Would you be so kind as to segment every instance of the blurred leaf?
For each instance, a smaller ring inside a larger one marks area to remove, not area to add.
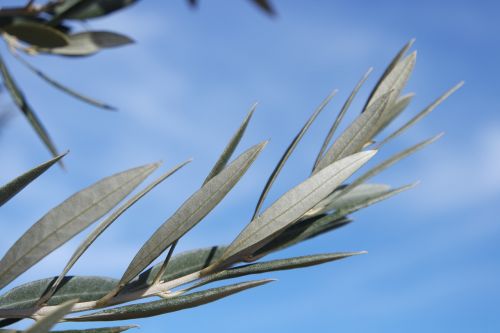
[[[142,318],[173,312],[206,304],[248,289],[253,288],[270,282],[273,280],[259,280],[255,281],[245,282],[217,288],[210,289],[185,295],[174,297],[152,302],[130,305],[114,308],[74,318],[66,318],[67,321],[83,322],[88,321],[109,321]]]
[[[368,98],[364,107],[363,110],[364,111],[367,109],[368,105],[373,99],[374,94],[378,91],[380,87],[388,75],[392,72],[396,65],[400,63],[401,60],[412,46],[414,44],[415,40],[416,39],[411,39],[397,54],[393,59],[389,65],[387,67],[382,75],[379,79],[374,88],[371,92],[369,98]]]
[[[46,294],[40,299],[39,303],[42,304],[51,297],[65,276],[77,261],[83,254],[104,231],[120,216],[133,205],[158,185],[185,165],[191,161],[189,160],[178,165],[161,176],[152,183],[131,198],[117,209],[107,218],[98,225],[86,238],[79,246],[70,259],[57,279]]]
[[[68,36],[68,45],[56,48],[41,48],[37,51],[67,56],[86,56],[91,55],[105,48],[110,48],[122,46],[133,43],[132,39],[124,35],[112,32],[104,31],[90,31],[73,34]]]
[[[230,140],[230,141],[217,161],[207,177],[206,177],[204,184],[206,183],[211,179],[222,171],[227,164],[235,150],[242,138],[250,120],[256,108],[257,104],[254,104],[251,108],[248,114],[236,132]]]
[[[54,164],[67,154],[66,152],[34,168],[19,176],[8,183],[0,187],[0,207],[22,190],[30,183],[47,170]]]
[[[391,91],[381,97],[374,103],[369,106],[369,110],[359,115],[354,121],[341,135],[326,152],[314,171],[316,173],[332,163],[347,156],[360,151],[368,141],[370,141],[376,129],[376,125],[379,118],[387,104]]]
[[[138,327],[134,325],[130,325],[128,326],[109,327],[99,328],[84,329],[78,330],[52,330],[49,332],[54,333],[119,333],[123,332],[132,328]],[[0,329],[0,333],[23,333],[26,331],[14,330]]]
[[[77,302],[77,298],[66,302],[60,305],[55,308],[48,314],[40,319],[33,325],[26,330],[25,333],[46,333],[56,324],[69,312],[70,312],[73,306]]]
[[[321,264],[348,257],[366,253],[364,252],[346,252],[342,253],[336,253],[313,255],[289,258],[269,261],[241,266],[215,273],[205,277],[200,281],[189,288],[191,290],[212,282],[235,278],[248,275],[265,273],[268,272],[294,269],[307,267]]]
[[[262,10],[268,14],[272,16],[276,15],[274,8],[273,8],[268,0],[250,0],[255,4]]]
[[[161,278],[164,281],[169,281],[202,270],[220,258],[226,248],[225,246],[214,246],[181,253],[171,258],[168,265],[169,270],[165,272]],[[155,277],[158,274],[161,264],[157,264],[144,272],[126,286],[126,290],[134,289],[148,285],[152,285]]]
[[[1,56],[0,57],[0,71],[2,75],[5,87],[11,96],[14,102],[24,115],[37,134],[49,150],[54,157],[58,156],[59,154],[49,135],[44,127],[28,103],[23,93],[19,88],[8,70]],[[59,161],[60,165],[63,165],[61,161]]]
[[[206,269],[209,270],[227,266],[242,258],[253,253],[268,242],[287,227],[295,222],[299,219],[308,211],[329,194],[346,179],[371,158],[377,152],[373,151],[367,151],[355,154],[333,163],[286,193],[274,203],[263,213],[247,225],[245,228],[231,244],[223,255],[219,262]]]
[[[17,54],[13,54],[17,59],[30,70],[42,79],[51,85],[69,95],[77,99],[89,104],[103,109],[110,110],[115,110],[116,108],[103,102],[94,99],[86,96],[66,86],[51,78],[28,62]]]
[[[152,172],[157,168],[159,164],[150,164],[119,173],[106,178],[75,194],[50,211],[29,229],[7,252],[0,262],[0,288],[4,287],[17,277],[60,246],[111,210]]]
[[[55,23],[65,19],[70,19],[85,20],[108,15],[116,11],[124,8],[138,1],[136,0],[82,0],[67,0],[56,4],[50,11],[54,16],[52,23]]]
[[[385,144],[399,135],[415,124],[431,112],[440,104],[452,94],[456,91],[463,86],[464,82],[462,81],[452,88],[446,92],[432,103],[419,113],[400,128],[396,131],[391,134],[378,145],[381,146]]]
[[[68,44],[68,39],[66,35],[60,31],[52,27],[46,25],[42,23],[24,18],[15,18],[10,24],[2,27],[2,30],[11,35],[24,42],[34,46],[48,48],[62,47]]]
[[[336,94],[338,90],[335,90],[327,96],[310,117],[299,132],[295,137],[287,148],[285,152],[280,159],[278,163],[268,179],[262,192],[259,198],[253,215],[252,220],[257,216],[260,210],[269,191],[283,167],[295,149],[298,144],[305,134],[317,117],[324,109]]]
[[[372,72],[373,68],[369,68],[362,78],[355,87],[341,109],[327,135],[319,152],[317,156],[314,164],[313,171],[317,166],[319,162],[322,158],[324,153],[329,146],[335,132],[342,120],[359,90],[366,81],[371,72]]]
[[[48,302],[47,305],[58,305],[74,298],[78,298],[80,302],[94,301],[99,299],[115,287],[119,283],[117,279],[105,277],[83,276],[69,276],[64,278],[63,282],[60,287]],[[25,309],[34,308],[37,302],[44,293],[51,285],[55,278],[49,278],[27,283],[12,289],[0,297],[0,310],[13,309]]]
[[[218,204],[240,179],[254,161],[268,142],[264,142],[250,148],[225,168],[188,199],[166,222],[160,226],[146,243],[142,247],[133,259],[126,271],[121,278],[120,285],[123,286],[130,281],[143,270],[169,246],[185,234],[199,222]]]

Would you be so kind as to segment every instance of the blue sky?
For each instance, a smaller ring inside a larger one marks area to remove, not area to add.
[[[120,31],[133,37],[138,44],[83,59],[37,57],[31,61],[67,85],[120,107],[118,113],[102,112],[58,93],[9,58],[9,64],[61,150],[71,149],[66,161],[68,172],[53,168],[0,210],[0,221],[9,227],[1,232],[0,251],[4,251],[45,212],[76,191],[105,176],[138,165],[163,159],[165,169],[192,156],[194,162],[153,192],[108,230],[72,270],[72,274],[120,276],[141,244],[199,185],[253,102],[260,104],[239,150],[270,137],[270,145],[226,200],[178,244],[179,251],[231,241],[248,221],[263,184],[284,149],[322,99],[334,88],[341,90],[295,152],[269,196],[268,204],[306,177],[327,129],[353,86],[371,65],[376,69],[346,118],[354,119],[371,88],[396,51],[411,38],[416,37],[417,65],[406,91],[418,94],[406,113],[390,131],[456,83],[465,79],[466,85],[425,120],[380,152],[378,160],[444,130],[446,134],[440,141],[375,179],[396,186],[417,180],[423,181],[416,189],[354,215],[357,223],[284,252],[280,256],[367,249],[367,255],[304,270],[264,275],[279,278],[278,282],[199,308],[135,322],[147,333],[161,329],[192,333],[202,328],[220,332],[253,331],[300,332],[307,330],[350,332],[443,332],[499,332],[500,281],[498,204],[500,197],[500,102],[497,91],[500,77],[500,29],[497,18],[500,7],[497,1],[376,1],[274,1],[279,15],[271,20],[244,1],[202,1],[199,10],[191,11],[182,0],[163,2],[145,0],[128,10],[89,24],[92,28]],[[15,116],[0,138],[0,171],[2,183],[46,159],[48,155],[22,117]],[[15,284],[57,274],[82,237],[65,245],[20,278]],[[12,107],[4,95],[0,101],[4,107]]]

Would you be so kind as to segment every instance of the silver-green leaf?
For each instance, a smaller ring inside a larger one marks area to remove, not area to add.
[[[220,260],[212,266],[207,268],[207,271],[230,265],[242,258],[253,253],[272,239],[284,229],[294,223],[329,194],[338,186],[371,158],[375,155],[376,151],[367,151],[354,154],[331,164],[289,191],[280,198],[274,203],[264,212],[250,223],[238,236],[227,249]]]
[[[159,164],[151,164],[125,171],[106,178],[75,194],[50,211],[31,227],[7,252],[0,262],[0,288],[2,288],[46,256],[107,213],[137,186],[153,171],[157,168]]]
[[[155,232],[150,238],[141,248],[131,262],[123,275],[121,279],[120,285],[123,286],[130,281],[142,271],[168,247],[186,233],[198,223],[219,203],[241,178],[268,142],[264,142],[252,147],[242,154],[196,192],[165,222]]]
[[[0,187],[0,207],[22,190],[29,184],[39,176],[49,169],[51,166],[57,162],[67,154],[66,152],[30,170],[14,179],[8,183]]]
[[[178,296],[157,301],[146,303],[137,304],[114,308],[83,316],[72,318],[66,318],[67,321],[83,322],[90,321],[108,321],[132,319],[149,317],[181,310],[206,304],[248,289],[263,285],[274,280],[265,279],[267,280],[260,280],[240,283],[222,287],[210,289],[185,295]]]
[[[59,305],[48,313],[48,314],[40,319],[33,325],[26,330],[25,333],[46,333],[56,324],[69,312],[70,312],[73,306],[77,301],[77,299],[71,300]]]

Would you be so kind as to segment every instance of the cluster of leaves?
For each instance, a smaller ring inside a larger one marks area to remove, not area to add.
[[[30,0],[22,7],[0,8],[0,33],[8,45],[9,52],[22,64],[32,72],[52,86],[71,96],[96,107],[107,110],[116,110],[113,106],[80,93],[55,80],[34,66],[20,55],[21,53],[32,55],[55,55],[73,57],[78,57],[94,55],[102,50],[127,45],[134,42],[131,38],[120,33],[108,31],[75,31],[75,22],[80,22],[109,15],[138,1],[136,0],[48,0],[45,4],[39,5]],[[57,148],[47,131],[9,70],[0,53],[0,72],[4,85],[18,108],[26,118],[44,144],[54,157],[59,155]],[[267,0],[251,0],[268,14],[273,15],[274,11]],[[188,1],[194,7],[198,1]],[[2,114],[0,122],[7,116]]]
[[[230,245],[209,247],[173,255],[177,242],[203,219],[229,192],[256,159],[265,146],[266,141],[252,146],[230,162],[231,157],[241,139],[256,107],[254,105],[222,153],[200,188],[178,208],[176,212],[160,226],[139,250],[120,279],[101,277],[67,276],[68,272],[81,256],[103,232],[129,208],[156,186],[188,163],[187,161],[172,168],[123,203],[119,204],[154,171],[159,167],[158,163],[137,167],[103,179],[70,197],[49,212],[38,221],[11,247],[0,261],[0,288],[7,286],[20,275],[57,248],[95,222],[102,220],[79,246],[58,276],[25,284],[12,289],[0,297],[0,324],[4,326],[26,318],[36,319],[36,323],[28,332],[45,332],[53,324],[61,320],[69,322],[110,321],[148,317],[202,305],[272,281],[267,279],[235,283],[213,288],[198,289],[212,282],[272,271],[293,269],[320,264],[363,253],[359,252],[328,253],[267,261],[260,260],[267,255],[351,223],[350,214],[413,187],[415,183],[396,188],[381,184],[371,184],[366,181],[405,157],[436,140],[440,135],[430,138],[404,150],[375,166],[348,183],[345,181],[375,155],[376,151],[428,114],[447,97],[460,87],[461,83],[449,90],[393,133],[376,142],[376,138],[411,102],[413,94],[400,95],[415,65],[416,52],[406,55],[412,44],[412,40],[398,53],[375,86],[359,116],[333,141],[334,134],[371,69],[363,77],[351,93],[335,120],[314,163],[310,177],[287,192],[261,213],[262,207],[269,191],[289,157],[317,117],[336,93],[332,92],[314,112],[292,141],[274,169],[265,185],[249,223]],[[64,156],[60,155],[22,175],[0,188],[0,206],[7,201]],[[112,327],[99,332],[116,332],[129,327]],[[162,263],[149,266],[169,249]],[[78,316],[65,315],[88,310],[94,311]],[[156,301],[134,302],[158,296]]]

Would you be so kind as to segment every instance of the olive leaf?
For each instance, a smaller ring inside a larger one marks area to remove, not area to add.
[[[176,166],[161,176],[118,208],[107,218],[100,223],[86,238],[79,246],[70,259],[48,292],[39,301],[40,304],[45,303],[54,293],[64,277],[83,254],[103,232],[127,210],[133,205],[147,194],[158,185],[176,172],[191,161],[189,160]]]
[[[53,165],[66,155],[69,152],[66,152],[36,167],[17,177],[8,183],[0,187],[0,207],[22,190],[29,184],[38,177],[46,171]]]
[[[45,333],[49,332],[50,328],[56,324],[69,312],[70,312],[73,306],[77,301],[77,299],[71,300],[59,305],[48,313],[48,314],[40,319],[33,325],[26,330],[25,333]]]
[[[141,248],[131,262],[120,280],[120,286],[123,286],[130,281],[143,270],[169,246],[185,234],[199,222],[218,204],[240,179],[254,161],[268,142],[264,142],[254,146],[243,153],[234,161],[225,168],[216,176],[209,181],[190,197],[165,223],[160,226],[150,238]]]
[[[229,246],[219,261],[207,268],[207,271],[230,265],[242,258],[253,253],[268,242],[281,231],[298,220],[308,211],[329,194],[346,179],[375,155],[376,151],[367,151],[354,154],[331,164],[306,180],[286,193],[274,203],[264,212],[250,223],[245,228]]]
[[[330,129],[317,156],[313,167],[313,171],[317,166],[319,162],[322,158],[324,153],[330,144],[334,134],[344,117],[352,102],[362,86],[366,81],[373,70],[373,68],[369,68],[368,70],[357,84],[342,107]]]
[[[406,109],[411,102],[415,94],[410,93],[400,97],[392,105],[387,108],[386,112],[383,113],[380,118],[377,130],[374,136],[378,135],[381,132],[395,119]]]
[[[117,279],[107,277],[91,276],[66,276],[61,285],[46,304],[51,306],[60,304],[76,298],[81,302],[94,301],[99,299],[115,287],[118,283]],[[40,298],[52,284],[55,278],[47,278],[40,280],[26,283],[10,290],[0,297],[0,311],[5,310],[27,309],[34,308]]]
[[[271,3],[267,0],[253,0],[251,1],[255,4],[262,10],[268,14],[272,16],[276,15],[276,13],[274,9],[271,5]]]
[[[50,333],[120,333],[130,329],[138,327],[139,326],[133,325],[129,325],[127,326],[107,327],[76,330],[58,330],[52,331],[51,329]],[[23,333],[26,331],[12,330],[4,330],[0,329],[0,333]]]
[[[42,141],[49,150],[54,157],[58,156],[59,154],[53,142],[48,133],[27,101],[23,93],[17,85],[6,66],[0,54],[0,70],[3,80],[5,86],[11,97],[13,101],[21,111]],[[61,160],[59,160],[60,165],[63,166]]]
[[[28,44],[38,47],[50,48],[63,47],[68,44],[68,37],[62,32],[52,27],[42,23],[24,18],[14,18],[10,24],[1,27],[1,29],[5,32]]]
[[[411,119],[401,127],[386,138],[378,145],[380,147],[401,134],[422,119],[436,108],[440,104],[456,91],[463,86],[464,82],[463,80],[456,85],[447,91],[428,106]]]
[[[65,47],[47,48],[39,48],[38,51],[48,53],[66,56],[86,56],[94,54],[98,52],[102,49],[123,46],[135,42],[129,37],[118,33],[106,31],[88,31],[86,32],[76,33],[68,36],[68,43]]]
[[[107,110],[116,110],[116,108],[110,105],[84,95],[62,84],[48,76],[16,53],[13,53],[16,59],[17,59],[25,66],[31,71],[48,83],[54,87],[71,96],[79,100],[94,106]]]
[[[297,134],[290,144],[287,148],[269,177],[259,198],[253,215],[252,220],[257,216],[260,210],[269,191],[283,167],[295,149],[298,144],[317,117],[321,113],[338,91],[339,90],[335,90],[326,97],[313,113]]]
[[[50,23],[54,24],[65,19],[85,20],[108,15],[116,11],[124,8],[138,1],[136,0],[71,0],[65,0],[65,1],[57,3],[52,7],[50,8],[49,12],[55,16]]]
[[[276,271],[288,270],[307,267],[321,264],[345,258],[352,256],[367,253],[362,251],[360,252],[347,252],[323,254],[305,256],[282,259],[263,262],[236,267],[209,275],[189,288],[191,290],[210,283],[217,281],[235,278],[249,275],[258,274]]]
[[[206,304],[248,289],[263,285],[273,281],[268,279],[239,283],[188,294],[151,302],[124,306],[98,312],[87,315],[64,319],[67,321],[81,322],[92,321],[109,321],[142,318],[168,313],[198,306]]]
[[[147,177],[153,171],[157,168],[159,164],[151,164],[125,171],[106,178],[75,194],[50,211],[37,222],[11,247],[0,261],[0,288],[2,288],[46,256],[107,213]]]
[[[369,142],[376,131],[376,127],[378,120],[387,104],[390,96],[393,92],[389,92],[379,98],[374,103],[370,105],[368,110],[360,114],[355,120],[341,135],[326,152],[314,171],[316,173],[332,163],[338,160],[361,150],[367,142]]]
[[[411,39],[408,43],[404,45],[402,49],[397,53],[385,70],[377,82],[373,90],[371,91],[370,95],[365,104],[363,111],[367,109],[368,104],[372,102],[374,94],[378,91],[380,87],[387,77],[400,62],[401,60],[413,45],[416,39]]]

